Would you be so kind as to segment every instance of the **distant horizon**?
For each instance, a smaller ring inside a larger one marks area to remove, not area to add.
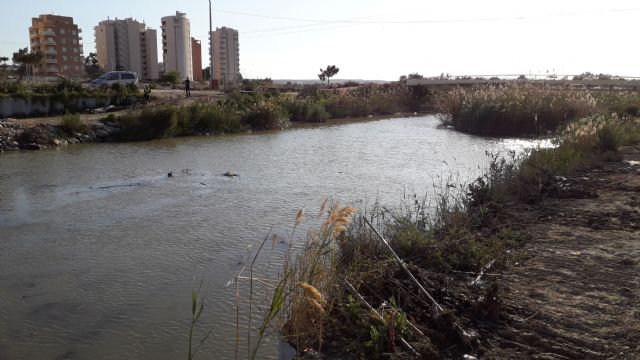
[[[630,39],[637,31],[635,27],[640,10],[636,2],[629,0],[610,0],[606,4],[574,1],[526,1],[515,3],[503,0],[489,0],[480,4],[474,1],[456,0],[444,4],[431,4],[418,0],[408,0],[391,4],[383,0],[356,0],[349,2],[328,0],[320,6],[287,0],[275,0],[264,2],[249,0],[239,4],[226,0],[214,1],[213,29],[225,26],[238,30],[240,37],[240,71],[244,78],[303,79],[313,80],[319,69],[333,63],[341,69],[338,76],[348,79],[377,79],[381,81],[396,81],[400,76],[416,72],[428,77],[449,73],[453,76],[475,76],[479,74],[544,74],[549,73],[577,75],[586,72],[607,74],[628,77],[640,76],[640,68],[636,60],[640,50]],[[208,1],[202,0],[176,4],[165,0],[128,2],[113,0],[108,8],[123,9],[128,13],[97,12],[94,4],[63,0],[47,2],[24,0],[21,4],[5,4],[5,14],[10,14],[0,35],[0,55],[9,57],[20,48],[29,47],[28,28],[33,17],[49,13],[73,17],[75,22],[83,31],[84,56],[95,51],[94,28],[102,20],[133,18],[158,31],[161,17],[184,11],[191,22],[192,36],[204,43],[202,65],[207,68],[209,22]],[[159,36],[158,61],[163,62]]]

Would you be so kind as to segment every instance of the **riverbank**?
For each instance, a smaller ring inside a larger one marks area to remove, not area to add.
[[[465,188],[447,180],[434,200],[410,198],[404,212],[391,212],[382,208],[366,209],[349,224],[353,208],[334,207],[318,230],[310,230],[305,247],[285,269],[276,290],[266,322],[277,319],[287,340],[302,353],[323,353],[326,357],[381,358],[392,352],[395,358],[558,358],[629,358],[638,353],[640,289],[636,275],[640,258],[638,199],[640,195],[640,129],[637,119],[607,116],[583,119],[565,131],[557,148],[533,150],[527,157],[504,160],[494,155],[487,173]]]
[[[250,131],[281,130],[294,124],[317,123],[340,123],[393,116],[406,113],[417,114],[414,109],[421,109],[428,96],[428,92],[418,92],[402,87],[382,87],[372,86],[346,91],[323,92],[317,91],[306,94],[273,94],[256,92],[250,93],[234,92],[221,97],[219,93],[196,94],[194,98],[176,98],[174,93],[164,94],[163,100],[156,99],[150,103],[115,112],[96,114],[68,114],[57,117],[4,120],[0,126],[0,150],[29,149],[40,149],[62,146],[69,143],[129,141],[139,141],[180,136],[230,134]],[[77,117],[74,121],[69,125],[69,116]],[[346,121],[342,119],[355,119]]]
[[[17,120],[13,119],[0,120],[0,151],[25,150],[42,150],[83,143],[105,143],[121,141],[120,133],[123,129],[123,125],[112,118],[108,118],[103,114],[85,114],[77,116],[86,125],[86,129],[80,132],[67,130],[63,123],[63,116],[55,117],[24,119]],[[416,113],[398,113],[393,115],[350,118],[331,119],[321,122],[300,121],[291,123],[289,127],[293,129],[301,129],[322,126],[330,126],[400,117],[407,117],[420,116]],[[187,135],[202,136],[220,135],[213,132],[194,132]],[[114,117],[125,115],[125,111],[112,113]]]

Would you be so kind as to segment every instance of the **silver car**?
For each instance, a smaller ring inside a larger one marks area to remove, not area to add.
[[[92,81],[92,86],[99,88],[107,88],[112,86],[115,84],[119,84],[123,86],[129,85],[133,85],[138,86],[138,77],[135,72],[125,71],[112,71],[104,74],[98,78]]]

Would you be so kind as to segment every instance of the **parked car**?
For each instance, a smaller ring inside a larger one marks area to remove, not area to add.
[[[115,84],[119,84],[123,86],[129,85],[133,85],[138,86],[138,77],[135,72],[125,71],[112,71],[104,74],[98,78],[92,81],[91,85],[95,87],[102,88],[107,88],[112,86]]]

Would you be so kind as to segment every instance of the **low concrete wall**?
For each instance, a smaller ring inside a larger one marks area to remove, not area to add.
[[[138,97],[132,96],[122,98],[112,97],[96,98],[87,97],[73,98],[66,101],[44,97],[13,97],[9,96],[0,98],[0,118],[15,117],[27,117],[63,114],[67,112],[81,112],[111,105],[117,106],[122,105],[130,105],[134,104],[138,101]]]

